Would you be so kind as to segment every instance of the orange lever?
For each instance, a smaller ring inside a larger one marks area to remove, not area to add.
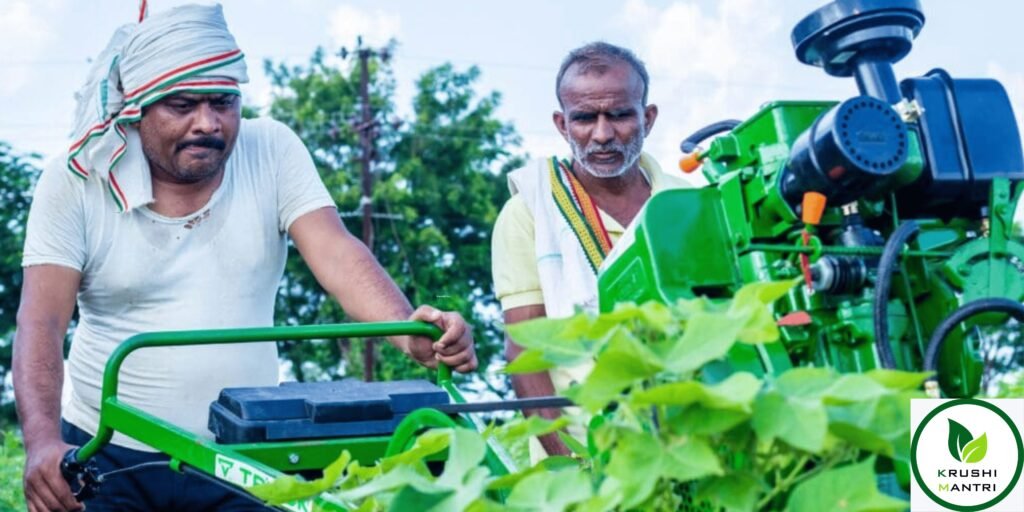
[[[702,165],[703,156],[699,152],[695,152],[685,155],[679,162],[679,168],[685,173],[689,174],[698,169]]]
[[[802,220],[804,224],[811,225],[819,225],[827,202],[826,198],[823,194],[816,192],[810,191],[804,193],[802,203]]]

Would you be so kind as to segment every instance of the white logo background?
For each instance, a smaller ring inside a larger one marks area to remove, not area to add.
[[[1006,490],[1014,475],[1019,458],[1015,436],[1005,421],[992,411],[981,406],[970,404],[951,406],[930,419],[922,431],[917,445],[916,460],[918,471],[931,492],[951,504],[965,506],[976,506],[990,501]],[[951,455],[948,447],[949,419],[960,423],[978,440],[984,433],[987,438],[987,452],[982,461],[975,463],[965,463],[957,460]],[[912,473],[911,478],[911,512],[945,511],[950,510],[934,502],[920,487]],[[922,420],[935,408],[952,400],[926,399],[913,399],[911,406],[911,436],[916,432]],[[997,504],[985,510],[1016,512],[1024,511],[1024,482],[1018,480],[1013,491]],[[985,400],[1003,410],[1020,430],[1024,421],[1024,399]],[[966,492],[939,491],[939,483],[949,485],[951,490],[954,484],[990,483],[998,486],[991,492],[978,491]],[[937,470],[996,470],[997,477],[949,477],[939,477]]]

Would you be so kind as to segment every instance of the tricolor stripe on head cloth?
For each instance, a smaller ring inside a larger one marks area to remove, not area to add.
[[[120,27],[94,63],[86,83],[76,95],[77,105],[74,128],[67,156],[67,168],[79,178],[103,180],[119,211],[126,212],[153,201],[149,170],[134,123],[140,121],[145,107],[169,95],[182,92],[240,94],[238,84],[248,82],[244,56],[229,32],[220,6],[186,5],[148,16],[148,3],[144,0],[140,4],[139,23]]]

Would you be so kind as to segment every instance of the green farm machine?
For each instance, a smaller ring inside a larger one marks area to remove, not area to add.
[[[699,296],[726,299],[746,283],[799,278],[803,282],[774,305],[782,343],[739,345],[703,374],[713,380],[741,370],[764,376],[807,364],[856,373],[876,368],[935,371],[930,392],[956,398],[978,395],[986,361],[973,332],[989,324],[1019,330],[1024,321],[1024,247],[1012,231],[1024,168],[1019,132],[1005,89],[995,80],[953,78],[941,69],[897,82],[891,65],[906,55],[925,20],[918,0],[836,0],[805,17],[791,33],[798,60],[838,77],[855,77],[861,95],[839,102],[783,101],[769,103],[746,121],[719,121],[683,141],[685,171],[700,168],[710,184],[702,188],[664,191],[652,197],[602,267],[599,277],[600,310],[609,312],[617,302],[671,301]],[[457,426],[482,429],[473,412],[566,404],[561,399],[467,404],[444,370],[435,384],[422,381],[284,384],[276,388],[226,390],[211,408],[210,425],[216,440],[185,431],[117,400],[117,378],[121,362],[134,350],[154,346],[400,335],[438,335],[433,327],[416,323],[333,325],[141,334],[125,342],[113,355],[106,369],[99,434],[92,442],[65,457],[65,475],[82,496],[95,491],[105,477],[89,466],[89,459],[119,431],[169,455],[171,468],[211,478],[239,490],[284,474],[316,474],[346,450],[365,465],[408,448],[423,429]],[[517,471],[502,446],[492,444],[485,461],[494,475]],[[286,510],[343,510],[329,495],[280,507]]]
[[[783,343],[760,346],[737,346],[718,370],[723,375],[740,370],[769,375],[799,365],[827,366],[842,372],[860,372],[875,368],[936,371],[938,385],[947,397],[978,395],[985,362],[975,330],[985,325],[1014,325],[1007,317],[1024,320],[1024,246],[1013,233],[1013,218],[1024,174],[1020,136],[1006,91],[993,79],[955,79],[941,69],[897,82],[891,65],[906,55],[924,20],[918,0],[838,0],[804,17],[791,34],[797,58],[836,77],[854,77],[861,95],[839,102],[781,101],[769,103],[747,120],[713,123],[682,142],[684,172],[701,168],[710,185],[697,189],[667,191],[654,196],[605,263],[599,279],[601,309],[610,310],[617,302],[669,301],[697,296],[728,297],[746,282],[801,278],[804,283],[775,305]],[[724,131],[702,150],[696,144]]]

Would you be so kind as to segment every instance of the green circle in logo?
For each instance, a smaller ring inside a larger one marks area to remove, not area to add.
[[[914,477],[923,492],[937,504],[959,512],[973,512],[983,510],[998,504],[1014,489],[1024,468],[1024,444],[1020,433],[1016,426],[1007,414],[991,403],[975,399],[955,399],[940,405],[934,409],[922,420],[914,434],[910,450],[911,466]],[[942,411],[960,405],[975,405],[988,409],[1000,417],[1009,427],[1014,436],[1018,453],[1016,469],[1013,478],[1004,491],[990,501],[977,505],[958,505],[950,503],[940,498],[928,488],[918,470],[917,463],[917,451],[919,439],[925,427],[932,418]]]

